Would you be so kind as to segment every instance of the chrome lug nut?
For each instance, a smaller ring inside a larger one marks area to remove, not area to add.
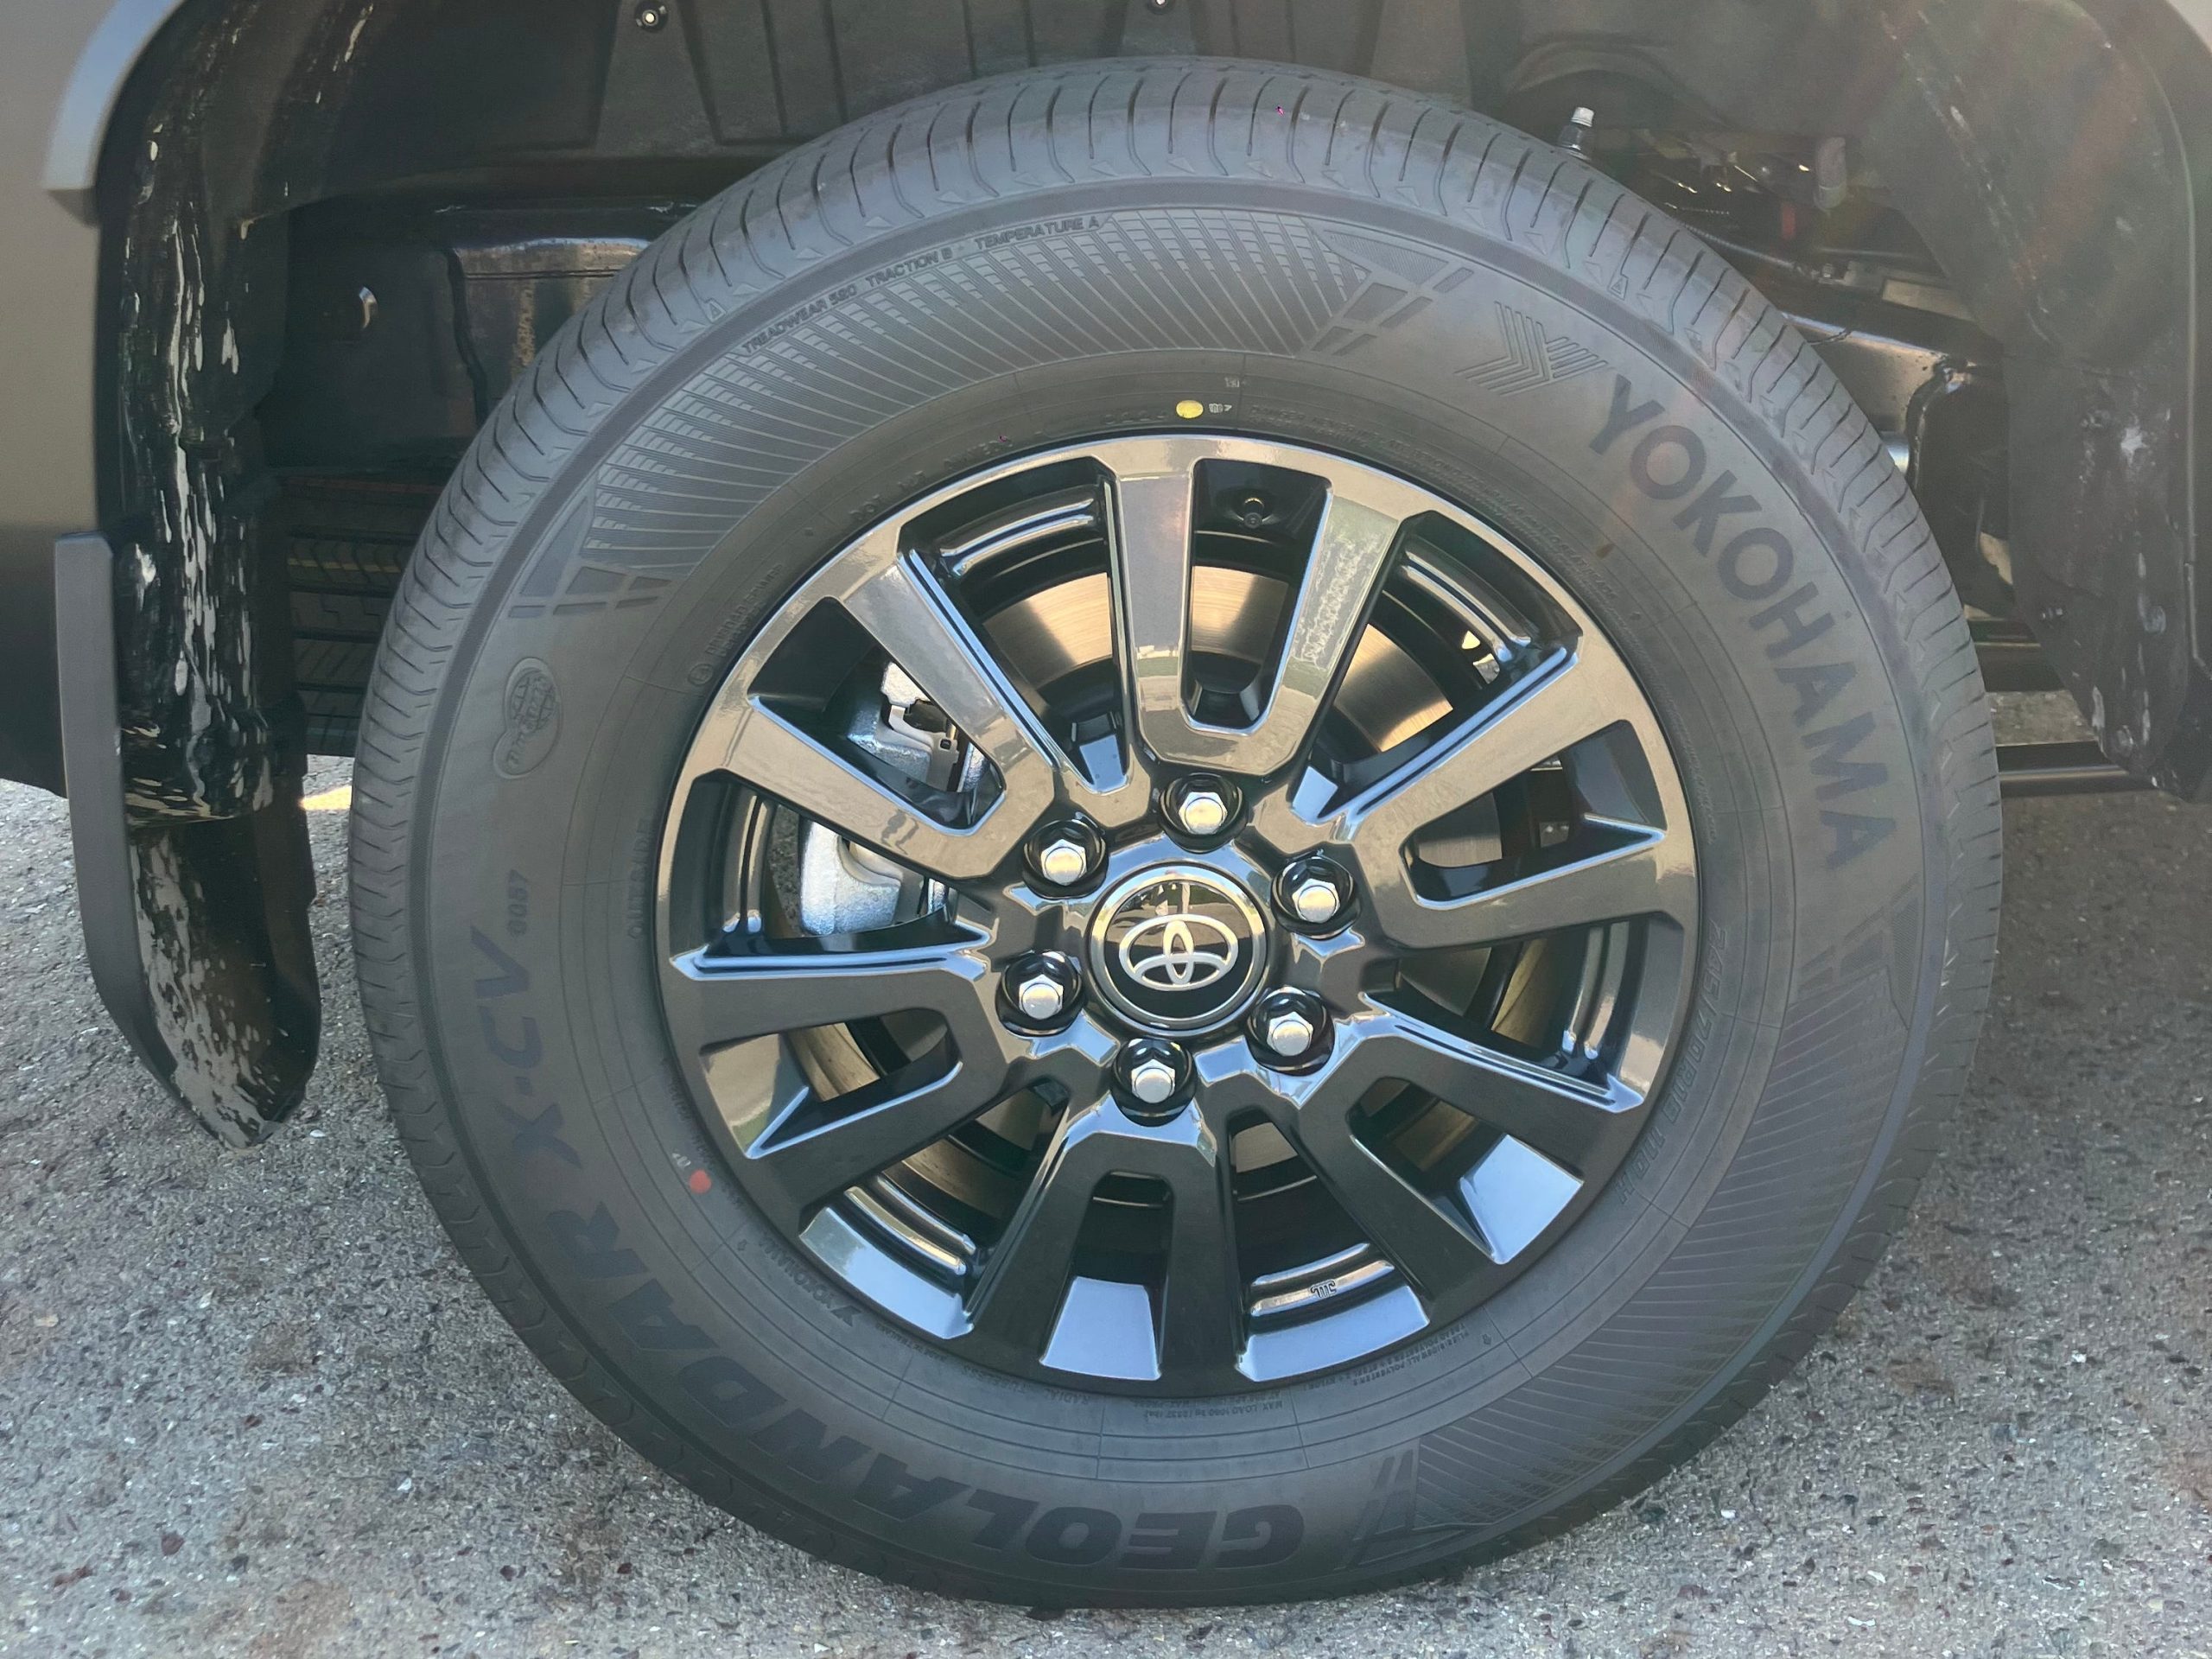
[[[1342,917],[1352,885],[1342,869],[1323,857],[1309,856],[1294,861],[1279,877],[1275,888],[1277,902],[1290,915],[1310,928],[1325,928]]]
[[[1316,1033],[1313,1021],[1303,1013],[1292,1008],[1272,1014],[1267,1020],[1264,1034],[1267,1046],[1278,1055],[1287,1058],[1295,1058],[1305,1054],[1313,1045]]]
[[[1039,872],[1048,880],[1060,886],[1071,886],[1080,881],[1089,870],[1089,859],[1085,849],[1073,839],[1062,838],[1051,841],[1040,849],[1038,860]]]
[[[1034,874],[1046,887],[1064,889],[1077,887],[1088,880],[1103,862],[1107,849],[1099,833],[1086,822],[1072,818],[1046,824],[1038,831],[1029,844],[1028,860]]]
[[[1063,987],[1049,976],[1039,974],[1024,980],[1018,985],[1015,995],[1016,1004],[1026,1017],[1040,1023],[1051,1020],[1062,1013],[1067,996]]]
[[[1217,833],[1228,820],[1228,805],[1222,795],[1212,789],[1200,787],[1187,792],[1179,803],[1178,817],[1183,828],[1193,835],[1210,836]]]
[[[1000,990],[1003,1019],[1016,1029],[1034,1032],[1058,1028],[1071,1018],[1082,993],[1081,972],[1071,960],[1058,951],[1038,951],[1020,958],[1007,967]]]
[[[1141,1061],[1131,1068],[1129,1077],[1130,1092],[1141,1103],[1153,1105],[1162,1104],[1174,1094],[1177,1078],[1174,1067],[1164,1059],[1153,1058]]]
[[[1236,809],[1236,796],[1233,787],[1217,779],[1201,775],[1181,779],[1168,791],[1165,804],[1173,823],[1186,835],[1203,839],[1219,835],[1228,825]]]
[[[1294,1068],[1319,1058],[1326,1052],[1327,1014],[1317,999],[1302,991],[1281,989],[1262,998],[1250,1016],[1247,1029],[1263,1061]]]
[[[1120,1055],[1117,1071],[1123,1109],[1140,1121],[1161,1121],[1175,1113],[1183,1092],[1187,1068],[1181,1052],[1173,1044],[1154,1039],[1140,1039],[1127,1045]]]

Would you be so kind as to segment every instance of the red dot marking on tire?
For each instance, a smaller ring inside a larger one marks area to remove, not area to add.
[[[704,1169],[694,1169],[687,1179],[686,1184],[690,1192],[696,1195],[704,1195],[712,1186],[711,1176]]]

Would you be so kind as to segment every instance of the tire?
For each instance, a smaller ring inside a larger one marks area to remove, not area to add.
[[[743,1519],[826,1558],[935,1590],[1035,1604],[1199,1604],[1342,1595],[1516,1548],[1600,1511],[1688,1456],[1754,1402],[1834,1319],[1896,1230],[1968,1066],[1992,969],[2000,849],[1995,766],[1981,684],[1961,607],[1920,513],[1865,417],[1789,323],[1697,238],[1580,162],[1478,116],[1351,78],[1224,61],[1073,67],[989,81],[874,116],[764,167],[672,230],[555,339],[488,423],[447,489],[394,601],[367,697],[354,788],[353,906],[361,990],[381,1073],[404,1144],[461,1254],[535,1353],[592,1410],[664,1470]],[[1359,1363],[1195,1402],[1048,1382],[972,1363],[861,1300],[766,1222],[700,1116],[658,1001],[656,908],[670,784],[730,664],[814,569],[885,514],[965,473],[1053,445],[1166,429],[1240,435],[1352,457],[1483,512],[1541,563],[1618,645],[1671,747],[1698,845],[1696,913],[1681,1023],[1632,1150],[1556,1243],[1478,1306]]]

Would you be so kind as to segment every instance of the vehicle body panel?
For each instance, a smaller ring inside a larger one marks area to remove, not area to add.
[[[62,789],[54,647],[53,565],[57,538],[99,526],[94,435],[96,311],[101,240],[98,228],[76,211],[87,199],[111,103],[160,20],[137,14],[172,11],[177,0],[121,0],[104,20],[98,6],[29,3],[5,7],[0,25],[0,379],[10,391],[0,405],[0,775]],[[58,172],[52,162],[63,131],[75,131],[78,140]],[[107,49],[92,50],[94,35],[108,36]]]

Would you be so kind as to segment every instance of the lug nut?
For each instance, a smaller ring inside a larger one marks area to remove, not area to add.
[[[1274,887],[1278,904],[1293,917],[1310,927],[1323,928],[1340,918],[1351,891],[1351,882],[1341,869],[1324,858],[1311,856],[1294,861],[1281,874]]]
[[[1173,1115],[1183,1087],[1185,1069],[1181,1052],[1174,1045],[1156,1039],[1139,1039],[1122,1049],[1118,1069],[1124,1107],[1141,1120]]]
[[[1158,1105],[1168,1100],[1175,1091],[1176,1075],[1174,1067],[1165,1060],[1157,1058],[1141,1061],[1130,1069],[1129,1082],[1130,1091],[1139,1101],[1147,1104]]]
[[[1266,1021],[1265,1041],[1271,1050],[1286,1058],[1294,1058],[1302,1055],[1311,1047],[1316,1034],[1313,1022],[1304,1013],[1295,1010],[1284,1010],[1270,1015]]]
[[[1089,824],[1076,819],[1049,824],[1039,831],[1030,848],[1030,862],[1037,876],[1048,886],[1071,889],[1084,883],[1102,862],[1106,850],[1103,839]]]
[[[1089,861],[1085,849],[1072,839],[1054,839],[1040,850],[1038,860],[1039,873],[1058,885],[1071,886],[1079,881],[1088,871]]]
[[[1080,971],[1071,959],[1058,951],[1039,951],[1024,957],[1008,968],[1001,983],[1001,998],[1006,1020],[1018,1029],[1054,1027],[1065,1022],[1077,1003],[1082,988]]]
[[[1318,878],[1310,878],[1300,882],[1293,893],[1293,907],[1301,920],[1317,925],[1325,922],[1334,916],[1340,904],[1340,898],[1333,884]]]
[[[1262,1058],[1291,1065],[1317,1058],[1324,1046],[1326,1016],[1319,1003],[1306,993],[1286,989],[1269,994],[1253,1012],[1249,1028],[1256,1047],[1262,1051]]]
[[[1228,804],[1221,794],[1209,788],[1196,788],[1185,794],[1179,803],[1178,817],[1183,828],[1193,835],[1210,836],[1217,833],[1228,819]]]
[[[1048,976],[1040,974],[1020,982],[1015,993],[1016,1004],[1026,1017],[1040,1023],[1051,1020],[1061,1012],[1065,1003],[1065,992],[1057,981]]]
[[[1215,836],[1226,827],[1236,810],[1236,793],[1230,786],[1217,779],[1202,776],[1181,779],[1170,789],[1166,804],[1175,823],[1186,834],[1201,838]]]

